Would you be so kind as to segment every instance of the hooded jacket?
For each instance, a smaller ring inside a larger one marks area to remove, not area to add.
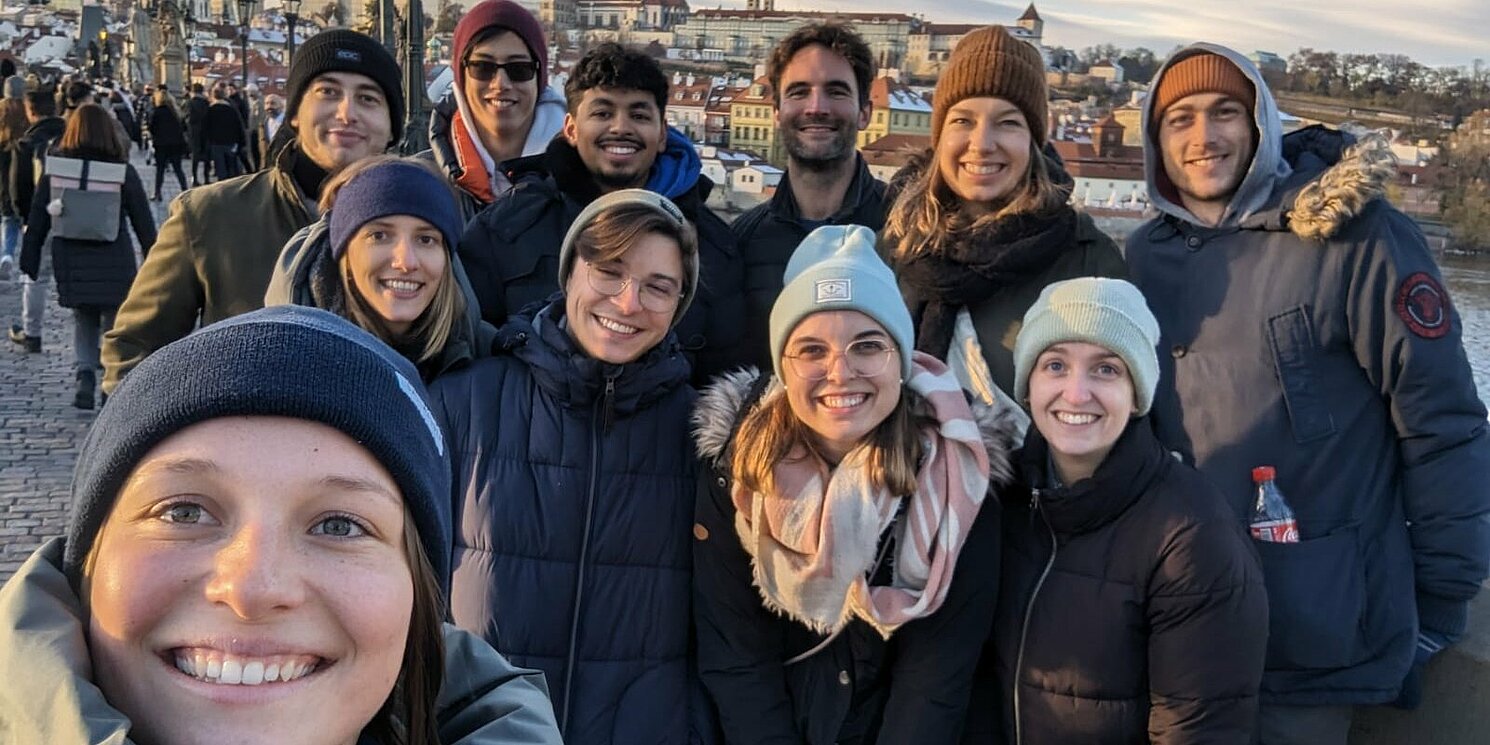
[[[91,306],[109,309],[117,308],[127,295],[137,270],[134,247],[127,227],[132,227],[142,251],[148,253],[156,238],[155,219],[139,175],[133,165],[125,164],[126,174],[120,190],[119,229],[113,242],[80,241],[51,235],[53,222],[49,206],[54,200],[50,177],[44,176],[36,188],[18,262],[21,271],[34,278],[39,274],[43,246],[50,243],[53,274],[56,280],[59,306],[70,308]]]
[[[769,316],[776,299],[782,289],[786,265],[800,242],[818,225],[864,225],[877,233],[883,228],[887,206],[884,183],[874,178],[862,156],[856,156],[856,169],[840,209],[825,221],[815,224],[802,218],[793,193],[790,178],[783,179],[772,199],[740,215],[730,226],[737,240],[744,267],[744,288],[748,325],[745,346],[752,364],[762,369],[772,369],[769,347]]]
[[[431,388],[432,408],[448,437],[453,465],[454,542],[451,608],[453,622],[484,637],[517,664],[544,671],[565,741],[590,745],[649,743],[683,745],[690,742],[691,718],[703,714],[688,704],[694,685],[690,653],[690,544],[696,469],[688,433],[688,415],[696,396],[688,384],[688,365],[671,334],[636,362],[615,366],[586,357],[564,330],[564,304],[560,300],[531,315],[515,315],[499,332],[500,353],[436,380]]]
[[[15,214],[23,219],[29,218],[34,193],[41,174],[38,165],[44,164],[46,155],[61,138],[65,130],[65,120],[59,117],[47,117],[31,125],[24,134],[14,150],[8,175],[9,194]]]
[[[750,369],[721,376],[702,396],[694,416],[696,446],[707,467],[700,474],[694,530],[694,611],[697,627],[700,675],[719,710],[726,742],[733,744],[828,745],[835,743],[956,743],[967,709],[977,655],[990,626],[1000,583],[999,502],[986,498],[969,533],[944,603],[934,614],[900,627],[888,641],[863,620],[852,620],[836,638],[817,634],[801,623],[768,610],[752,580],[752,561],[736,533],[728,452],[740,419],[758,401],[757,371]],[[987,445],[991,469],[996,481],[1009,474],[1012,423],[975,402],[973,409]],[[815,649],[802,661],[787,661]]]
[[[0,733],[9,742],[60,745],[130,745],[131,720],[108,702],[93,680],[86,638],[87,614],[61,568],[64,543],[59,537],[43,545],[0,590],[0,674],[8,680],[29,682],[0,687]],[[445,676],[436,707],[441,742],[464,745],[506,745],[514,742],[561,745],[543,679],[539,672],[515,667],[474,636],[447,624],[443,628]]]
[[[989,649],[998,696],[975,695],[972,710],[985,717],[998,712],[1002,741],[1014,745],[1068,742],[1141,745],[1252,744],[1267,629],[1268,602],[1254,551],[1219,493],[1195,470],[1176,461],[1156,440],[1147,417],[1132,420],[1092,477],[1064,487],[1052,484],[1049,445],[1033,427],[1018,458],[1024,494],[1007,500],[1003,529],[1004,572]]]
[[[322,216],[319,220],[296,233],[284,246],[275,265],[264,299],[264,306],[293,304],[320,308],[347,317],[347,302],[336,260],[331,257],[328,216]],[[449,256],[453,276],[465,301],[464,315],[458,318],[444,349],[439,355],[422,363],[412,359],[426,384],[437,376],[489,354],[496,335],[495,329],[481,321],[475,299],[458,256],[451,249]]]
[[[453,84],[448,92],[433,108],[429,126],[430,150],[420,155],[432,158],[459,192],[463,220],[468,222],[483,208],[512,187],[507,162],[495,162],[479,139],[468,130],[469,116],[459,85]],[[520,157],[536,156],[544,153],[550,141],[561,131],[567,107],[562,91],[553,87],[545,87],[540,92],[534,108],[534,118]],[[470,183],[471,178],[481,173],[487,174],[489,182],[483,186]],[[463,117],[462,139],[456,139],[455,122],[457,116]],[[480,161],[473,170],[472,157]]]
[[[1468,600],[1478,592],[1490,558],[1490,438],[1463,347],[1461,322],[1419,228],[1381,197],[1395,169],[1385,142],[1375,135],[1361,140],[1317,127],[1284,136],[1271,94],[1250,61],[1224,48],[1201,44],[1189,48],[1224,55],[1256,85],[1257,154],[1218,226],[1205,226],[1169,197],[1152,130],[1145,151],[1151,198],[1161,214],[1131,234],[1126,250],[1133,281],[1145,294],[1161,328],[1161,378],[1153,415],[1161,439],[1184,452],[1222,492],[1239,520],[1250,520],[1255,494],[1249,473],[1256,465],[1274,465],[1279,486],[1296,515],[1301,543],[1258,544],[1272,608],[1263,701],[1295,705],[1371,704],[1392,701],[1413,661],[1418,627],[1451,640],[1465,629]]]
[[[483,319],[499,327],[509,315],[546,300],[558,290],[559,252],[566,232],[581,210],[601,193],[575,148],[563,138],[553,139],[544,155],[510,162],[516,186],[468,224],[458,249],[479,303]],[[654,166],[646,188],[672,199],[698,231],[700,290],[674,330],[693,367],[693,381],[700,386],[714,375],[743,364],[745,352],[741,344],[746,328],[742,261],[727,225],[704,205],[713,184],[700,173],[700,161],[690,141],[675,130],[669,129],[667,147]]]
[[[277,153],[273,168],[187,190],[173,201],[166,219],[102,346],[105,392],[111,392],[125,374],[156,349],[189,333],[193,328],[263,307],[264,295],[281,249],[292,236],[315,220],[316,210],[292,177],[293,158],[302,157],[297,146],[286,146]]]

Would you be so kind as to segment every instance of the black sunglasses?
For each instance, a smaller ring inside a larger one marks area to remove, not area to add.
[[[465,68],[470,77],[478,81],[487,82],[495,78],[499,71],[505,70],[508,78],[513,82],[526,82],[534,79],[538,72],[538,64],[532,61],[516,61],[500,63],[483,60],[473,60],[466,63]]]

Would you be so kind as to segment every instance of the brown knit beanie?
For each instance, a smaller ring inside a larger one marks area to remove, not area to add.
[[[1014,38],[1000,25],[991,25],[970,32],[959,41],[935,88],[931,129],[931,146],[936,147],[948,109],[960,101],[973,97],[997,97],[1013,103],[1024,114],[1036,146],[1043,146],[1048,125],[1047,116],[1048,93],[1042,56],[1032,45]]]
[[[1171,105],[1188,96],[1207,92],[1222,93],[1246,104],[1250,112],[1255,106],[1255,86],[1237,66],[1222,56],[1207,51],[1181,59],[1169,67],[1153,90],[1154,104],[1151,110],[1153,121],[1157,122]]]

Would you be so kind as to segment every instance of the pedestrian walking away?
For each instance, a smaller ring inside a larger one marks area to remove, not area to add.
[[[1016,420],[966,396],[945,364],[914,350],[913,325],[889,268],[876,253],[874,233],[864,226],[825,226],[812,231],[798,246],[786,269],[784,286],[771,312],[770,341],[774,363],[771,373],[748,371],[723,376],[704,393],[694,417],[698,449],[708,468],[700,475],[694,532],[694,602],[701,676],[720,714],[726,743],[956,743],[962,729],[979,653],[992,621],[999,584],[999,503],[995,488],[1008,482]]]
[[[7,185],[13,210],[24,221],[30,216],[37,182],[44,172],[47,155],[62,136],[65,128],[65,121],[56,115],[56,99],[52,91],[41,89],[26,94],[26,115],[31,124],[17,144],[7,176]],[[40,353],[43,316],[49,293],[44,276],[33,277],[22,274],[22,317],[19,324],[11,324],[8,337],[26,352]]]
[[[688,415],[696,398],[674,330],[698,288],[699,260],[694,229],[677,206],[653,191],[619,190],[596,200],[576,218],[561,247],[560,293],[549,303],[512,316],[499,332],[497,354],[437,379],[431,388],[436,416],[449,437],[455,476],[451,501],[455,506],[452,618],[459,625],[481,635],[518,664],[543,670],[562,732],[567,742],[606,745],[643,742],[670,745],[713,742],[710,709],[698,688],[691,648],[690,590],[691,536],[696,469],[690,446]]]
[[[1423,666],[1465,632],[1469,601],[1480,591],[1490,557],[1490,434],[1465,353],[1460,319],[1420,229],[1383,197],[1396,171],[1385,139],[1371,132],[1361,137],[1313,126],[1284,137],[1278,107],[1260,72],[1245,56],[1224,47],[1200,42],[1173,55],[1157,74],[1145,107],[1145,178],[1158,216],[1130,234],[1126,252],[1135,284],[1143,291],[1159,323],[1162,373],[1153,419],[1162,441],[1182,452],[1221,490],[1239,523],[1253,520],[1257,493],[1253,469],[1267,465],[1295,518],[1296,542],[1257,542],[1271,605],[1260,720],[1260,742],[1343,745],[1355,706],[1388,703],[1416,706]]]
[[[155,159],[155,172],[153,201],[161,201],[163,184],[168,167],[174,171],[180,190],[184,191],[188,188],[181,162],[188,149],[182,120],[173,99],[163,88],[154,94],[154,101],[148,122],[150,137]]]
[[[0,703],[7,738],[20,742],[103,742],[302,741],[312,731],[319,741],[559,745],[541,674],[512,666],[475,636],[445,624],[449,564],[448,455],[414,368],[368,334],[324,311],[291,306],[267,309],[203,329],[151,356],[104,407],[79,454],[65,536],[51,539],[0,590],[0,675],[25,677],[38,685],[12,687]]]
[[[23,222],[11,198],[8,175],[15,155],[30,123],[26,115],[24,100],[25,87],[24,80],[17,76],[11,76],[2,83],[4,96],[0,100],[0,281],[11,279],[14,268]]]

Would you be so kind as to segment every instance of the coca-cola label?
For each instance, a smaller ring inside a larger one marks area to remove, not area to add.
[[[1296,520],[1289,518],[1274,520],[1265,520],[1252,523],[1250,528],[1253,538],[1260,541],[1282,543],[1299,543],[1299,537]]]

